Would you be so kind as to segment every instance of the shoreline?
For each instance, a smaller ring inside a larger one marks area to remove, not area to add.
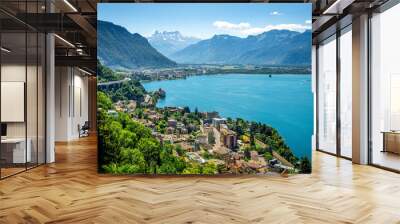
[[[128,84],[118,83],[107,89],[103,101],[104,108],[110,108],[102,114],[106,118],[119,122],[126,119],[124,122],[138,122],[139,126],[145,128],[148,140],[142,144],[156,144],[158,150],[164,150],[170,156],[179,155],[173,158],[174,163],[170,164],[165,161],[156,169],[163,169],[159,172],[198,173],[209,172],[218,173],[235,172],[266,173],[264,172],[288,170],[292,173],[298,173],[302,164],[309,164],[310,156],[301,154],[297,156],[276,126],[267,124],[271,122],[254,121],[254,117],[249,117],[239,111],[232,116],[228,116],[221,107],[202,108],[199,110],[195,105],[203,105],[197,102],[191,106],[192,97],[190,102],[181,101],[182,105],[188,105],[179,107],[175,106],[158,105],[164,98],[165,92],[159,84],[155,84],[152,89],[146,88],[141,84],[164,80],[147,80],[131,79]],[[250,76],[255,77],[261,75],[257,80],[268,80],[269,74],[254,74],[248,75],[241,73],[199,73],[189,76],[209,76],[240,75],[242,80]],[[115,164],[105,163],[103,168],[111,172],[118,172],[127,165],[122,160]],[[185,162],[185,170],[175,171],[168,171],[169,167],[181,166]],[[121,129],[133,134],[137,129],[131,129],[121,126]],[[143,95],[143,99],[137,98],[138,102],[131,98],[133,94]],[[309,75],[304,75],[293,80],[309,80]],[[134,164],[128,164],[132,170],[128,172],[136,172],[136,166],[144,168]],[[299,75],[284,73],[289,79]],[[106,123],[105,130],[111,128],[111,123]],[[140,155],[149,153],[145,150],[139,150]],[[189,91],[198,92],[190,86]],[[154,170],[145,170],[145,172],[158,172]],[[167,88],[168,93],[172,92],[171,88]],[[131,149],[135,151],[135,146],[131,145]],[[108,105],[106,98],[110,101],[111,105]],[[243,82],[239,82],[239,86],[243,86]],[[110,151],[114,148],[105,148]]]
[[[187,75],[184,77],[177,77],[165,79],[160,79],[146,80],[140,79],[139,82],[142,83],[147,83],[163,81],[169,81],[186,79],[192,77],[211,76],[216,76],[235,75],[252,75],[263,76],[267,76],[271,78],[274,76],[309,76],[313,75],[310,73],[306,73],[302,74],[298,73],[299,74],[287,73],[272,74],[258,73],[210,73],[206,74],[199,74]]]
[[[217,111],[222,117],[235,119],[242,119],[250,122],[254,122],[264,124],[269,126],[277,130],[280,134],[285,143],[290,147],[292,152],[294,153],[297,158],[306,157],[311,159],[312,155],[311,154],[300,149],[296,150],[292,148],[300,148],[295,145],[299,143],[293,143],[293,139],[290,145],[286,135],[286,137],[284,137],[283,133],[289,134],[285,130],[281,130],[282,127],[275,125],[269,121],[269,122],[262,119],[256,119],[246,116],[227,114],[222,111]],[[193,112],[197,108],[199,112],[210,111],[217,110],[214,108],[202,108],[198,106],[194,105],[189,105],[181,102],[181,104],[165,104],[166,98],[160,98],[155,102],[154,107],[161,109],[168,107],[189,107]],[[236,73],[231,73],[221,74],[199,74],[193,76],[210,76],[210,75],[214,76],[237,75],[246,75],[248,74]],[[287,78],[302,76],[306,77],[310,77],[311,74],[276,74],[276,76],[281,76],[283,75],[289,77]],[[167,81],[180,80],[178,79],[168,79],[163,80],[147,80],[144,82],[141,81],[142,84],[157,83],[155,82]],[[250,74],[257,77],[259,75],[268,77],[268,74]],[[158,91],[155,89],[150,91],[149,88],[144,88],[149,92]],[[167,90],[160,87],[165,91]],[[165,105],[160,105],[160,103],[163,104]],[[271,79],[274,75],[273,73]],[[168,91],[167,94],[168,96]]]

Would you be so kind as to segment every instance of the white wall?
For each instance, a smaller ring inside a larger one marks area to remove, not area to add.
[[[79,123],[81,126],[86,122],[84,121],[88,121],[88,78],[85,76],[81,76],[84,74],[77,70],[75,70],[74,84],[75,88],[74,87],[75,92],[74,93],[75,95],[73,96],[75,100],[74,102],[75,104],[74,108],[75,112],[72,120],[72,127],[74,127],[72,130],[72,135],[75,136],[79,137],[79,133],[77,127]],[[77,71],[79,72],[79,75],[75,75]]]
[[[26,75],[26,70],[28,73],[27,102],[27,113],[28,131],[32,129],[36,131],[37,116],[36,111],[37,104],[36,85],[37,80],[31,77],[33,73],[36,78],[36,66],[27,66],[19,64],[3,64],[1,68],[1,75],[2,73],[1,82],[22,82],[26,83],[25,77]],[[7,122],[7,131],[9,137],[25,137],[25,122]],[[6,110],[10,108],[2,108],[2,110]],[[38,107],[43,106],[42,104]],[[24,110],[24,108],[21,109]],[[29,138],[29,132],[28,135]]]
[[[85,121],[88,121],[88,78],[81,72],[78,69],[70,67],[56,67],[56,80],[55,84],[56,88],[55,95],[55,141],[67,141],[79,138],[78,125],[83,125]]]
[[[44,135],[45,133],[44,128],[45,124],[44,115],[44,92],[43,85],[44,87],[43,79],[42,66],[36,66],[14,63],[5,63],[1,65],[2,82],[23,82],[26,86],[26,108],[25,105],[25,99],[22,106],[18,108],[2,107],[1,109],[3,113],[18,113],[11,110],[21,110],[17,112],[22,114],[23,117],[26,111],[27,118],[23,118],[21,122],[5,122],[7,125],[7,138],[25,138],[25,134],[29,140],[31,151],[32,159],[31,161],[35,163],[38,158],[40,163],[44,163],[44,153],[45,148]],[[18,93],[24,95],[25,88]],[[2,98],[7,98],[7,95],[2,95]],[[5,89],[1,89],[3,94],[8,94],[3,92]],[[27,81],[25,80],[27,76]]]
[[[368,34],[368,15],[364,14],[358,17],[353,18],[352,27],[352,105],[352,158],[352,162],[360,164],[368,164]]]
[[[55,141],[68,141],[68,134],[70,131],[69,122],[68,124],[69,118],[69,102],[70,98],[68,94],[69,94],[69,87],[71,83],[69,73],[69,68],[65,67],[56,67],[55,70],[55,128]]]
[[[55,143],[54,145],[55,137],[55,41],[54,34],[50,33],[46,35],[46,66],[47,64],[46,71],[46,75],[45,79],[46,85],[46,129],[46,163],[50,163],[55,162]],[[50,5],[50,1],[47,1],[47,6],[52,12],[53,8],[51,3]]]
[[[25,64],[21,65],[22,64],[3,64],[1,67],[1,81],[12,81],[25,82],[26,68]],[[25,122],[8,122],[7,125],[7,137],[25,137]],[[7,108],[0,108],[3,110],[7,110]]]

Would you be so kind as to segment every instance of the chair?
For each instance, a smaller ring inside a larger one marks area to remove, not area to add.
[[[82,126],[78,125],[79,137],[79,138],[83,137],[87,137],[89,135],[89,131],[90,127],[89,121],[85,121],[85,122]]]

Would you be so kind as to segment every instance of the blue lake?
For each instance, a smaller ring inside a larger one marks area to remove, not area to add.
[[[172,106],[189,106],[192,111],[197,107],[199,111],[218,111],[221,116],[234,118],[239,117],[245,119],[264,123],[276,128],[286,141],[297,157],[304,156],[311,158],[311,138],[313,130],[313,98],[311,90],[311,75],[271,75],[273,76],[254,74],[224,74],[222,75],[212,75],[192,76],[185,79],[156,81],[143,83],[146,90],[151,91],[161,88],[166,91],[166,98],[158,102],[157,107]]]

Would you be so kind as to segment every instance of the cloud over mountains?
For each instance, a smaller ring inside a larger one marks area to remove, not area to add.
[[[218,29],[226,31],[234,35],[242,36],[255,35],[263,33],[272,30],[287,30],[299,32],[303,32],[308,29],[312,29],[311,28],[310,24],[278,24],[274,25],[270,24],[263,27],[255,27],[251,26],[251,24],[246,22],[234,23],[229,22],[225,21],[215,21],[212,25]]]

